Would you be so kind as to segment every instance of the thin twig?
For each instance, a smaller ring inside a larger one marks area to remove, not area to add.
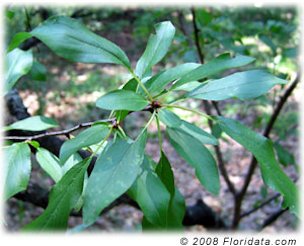
[[[41,133],[36,135],[28,136],[6,136],[2,138],[5,140],[29,140],[29,141],[41,138],[48,136],[52,136],[65,135],[69,134],[73,132],[82,128],[90,127],[91,126],[95,123],[105,123],[107,122],[112,123],[116,120],[115,118],[111,118],[111,119],[100,120],[98,121],[81,123],[71,128],[59,131],[47,132]]]
[[[280,197],[281,195],[282,194],[278,193],[273,196],[269,198],[265,201],[263,202],[258,206],[246,212],[242,213],[240,217],[242,218],[248,216],[262,208],[270,203],[274,200]]]
[[[192,21],[194,32],[195,44],[198,52],[197,52],[199,56],[200,61],[203,65],[204,61],[204,54],[203,54],[201,45],[199,41],[199,30],[197,26],[196,20],[196,16],[195,9],[193,8],[191,8],[192,17]]]
[[[288,211],[288,208],[284,208],[286,209],[281,209],[276,212],[272,214],[266,219],[265,220],[261,226],[260,229],[262,229],[268,226],[273,223],[282,215],[287,211]]]
[[[6,136],[2,138],[5,140],[27,140],[29,141],[34,140],[48,136],[52,136],[67,135],[79,129],[89,127],[96,123],[108,123],[106,122],[113,124],[115,123],[117,119],[115,118],[108,118],[110,119],[97,120],[99,121],[81,123],[71,128],[59,131],[49,132],[44,132],[39,134],[28,136]],[[147,111],[152,113],[153,112],[153,108],[149,105],[140,111],[143,111],[141,112]],[[138,111],[131,111],[127,114],[130,114]]]

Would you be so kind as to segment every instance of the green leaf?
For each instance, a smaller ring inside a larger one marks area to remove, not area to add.
[[[299,209],[297,200],[298,194],[297,188],[287,175],[283,172],[276,160],[272,144],[270,140],[265,137],[261,135],[256,133],[250,129],[243,125],[237,121],[229,119],[222,117],[216,117],[220,126],[223,131],[253,154],[259,163],[263,179],[266,185],[282,194],[284,198],[287,205],[289,206],[290,210],[298,214]]]
[[[125,53],[116,45],[108,40],[97,35],[86,28],[80,21],[64,16],[55,16],[50,18],[34,29],[31,34],[40,40],[59,56],[75,62],[90,63],[110,63],[123,65],[129,69],[130,67],[130,63]]]
[[[30,157],[31,153],[28,144],[23,142],[24,143],[16,143],[4,148],[6,168],[4,197],[7,199],[24,190],[26,190],[30,178],[31,168],[31,162]]]
[[[41,131],[52,128],[57,127],[58,127],[58,125],[56,121],[50,118],[43,116],[31,116],[33,117],[29,117],[23,120],[18,121],[8,126],[4,127],[5,130],[15,130],[34,131]]]
[[[166,156],[162,150],[160,159],[157,165],[155,170],[157,174],[161,180],[164,184],[167,189],[170,193],[170,194],[174,194],[175,192],[174,177],[172,169],[167,157]]]
[[[167,228],[168,218],[168,211],[170,200],[170,194],[162,182],[154,171],[150,166],[147,158],[145,158],[142,167],[143,170],[130,189],[129,188],[128,194],[131,198],[137,202],[143,212],[145,217],[148,222],[152,224],[154,228]]]
[[[181,125],[182,123],[181,119],[174,113],[171,111],[163,108],[158,111],[158,116],[161,122],[162,121],[166,126],[171,127],[177,127]]]
[[[141,110],[147,106],[148,102],[145,98],[140,95],[128,90],[115,90],[113,91],[108,93],[103,96],[96,101],[96,105],[97,107],[109,110],[124,110],[137,111]]]
[[[63,165],[62,168],[62,172],[64,176],[71,168],[83,160],[83,159],[77,152],[73,154],[72,154]]]
[[[216,137],[218,139],[220,138],[222,134],[222,130],[219,125],[218,123],[214,123],[211,130],[212,131],[212,135]]]
[[[198,86],[202,85],[202,83],[197,81],[193,81],[191,82],[187,82],[187,83],[177,87],[175,87],[171,90],[178,91],[191,91],[198,87]]]
[[[26,40],[32,37],[31,33],[25,32],[20,32],[18,33],[14,36],[7,49],[8,53],[9,52],[16,48],[22,43]]]
[[[217,145],[218,143],[217,139],[212,135],[205,131],[195,125],[188,122],[182,120],[182,124],[178,127],[178,129],[190,135],[197,140],[203,144],[206,144]]]
[[[40,81],[45,81],[46,79],[46,75],[47,71],[45,66],[39,62],[38,61],[34,61],[32,68],[30,72],[30,74],[33,80]]]
[[[296,164],[294,156],[281,145],[277,142],[275,143],[274,144],[274,148],[275,150],[279,161],[283,166],[294,165]]]
[[[100,142],[101,141],[106,137],[109,132],[109,127],[106,125],[102,124],[98,124],[91,127],[83,131],[74,138],[69,140],[65,141],[60,150],[60,159],[61,163],[62,163],[66,162],[69,157],[76,152],[81,149]]]
[[[239,55],[232,57],[227,53],[226,53],[217,57],[209,62],[198,67],[192,71],[185,75],[172,86],[172,90],[188,82],[196,81],[202,79],[204,79],[222,72],[226,70],[239,67],[244,66],[253,62],[255,59],[251,57]]]
[[[212,135],[205,131],[195,125],[188,122],[180,119],[177,115],[170,111],[165,109],[161,109],[158,113],[159,119],[167,126],[172,128],[179,129],[178,130],[188,134],[195,138],[203,144],[208,144],[217,145],[218,143],[217,139]]]
[[[60,164],[60,160],[57,157],[47,150],[43,148],[38,148],[36,155],[36,158],[39,164],[44,171],[57,183],[61,178],[63,174],[62,169]]]
[[[190,165],[194,167],[196,175],[200,181],[203,186],[211,193],[216,195],[219,193],[220,185],[219,179],[219,175],[215,160],[209,151],[202,143],[192,136],[186,133],[175,128],[168,127],[167,131],[170,141],[172,145],[175,149]]]
[[[145,84],[146,87],[151,94],[156,95],[160,93],[170,82],[173,82],[191,71],[199,66],[199,64],[195,63],[185,63],[172,68],[170,68],[154,76],[148,80]]]
[[[61,179],[52,189],[50,193],[48,206],[41,215],[29,224],[24,227],[24,230],[31,231],[35,230],[36,231],[55,230],[66,229],[70,212],[74,208],[78,201],[82,193],[85,174],[87,168],[90,163],[87,158],[82,161],[69,170]]]
[[[33,57],[32,52],[31,50],[27,51],[23,51],[17,48],[10,52],[6,55],[6,62],[5,83],[5,93],[10,90],[21,77],[29,72],[31,68],[33,61]]]
[[[125,85],[121,88],[124,90],[126,90],[136,92],[138,85],[138,83],[135,78],[130,79],[126,84],[125,82]],[[119,110],[115,112],[116,114],[117,121],[122,122],[129,113],[129,111],[127,110]]]
[[[138,88],[138,83],[136,79],[134,78],[131,79],[127,82],[126,82],[122,88],[124,90],[126,90],[136,92],[137,86]]]
[[[228,76],[221,79],[213,80],[198,87],[185,95],[187,97],[200,99],[211,100],[217,101],[235,97],[241,99],[248,99],[258,97],[264,94],[269,90],[276,84],[285,84],[287,81],[276,77],[264,71],[260,70],[250,70],[252,71],[239,72]]]
[[[167,158],[163,152],[162,151],[161,156],[161,157],[158,164],[156,168],[156,172],[163,183],[166,187],[167,189],[170,193],[170,203],[168,208],[168,212],[167,227],[170,228],[182,228],[182,224],[185,213],[186,205],[185,207],[185,202],[183,197],[175,186],[174,183],[174,176],[172,171],[171,166]]]
[[[175,34],[175,29],[173,25],[172,25],[170,21],[165,21],[155,25],[156,35],[152,34],[149,39],[145,50],[143,54],[138,61],[136,67],[135,72],[139,78],[145,77],[150,71],[152,66],[159,62],[166,54],[172,42],[173,38]]]
[[[85,192],[84,197],[83,218],[84,224],[92,224],[98,217],[102,210],[112,203],[117,198],[127,191],[131,187],[139,173],[141,164],[144,157],[144,150],[147,136],[146,131],[139,139],[132,143],[131,143],[118,139],[103,152],[96,161],[94,168],[88,180],[88,183]]]

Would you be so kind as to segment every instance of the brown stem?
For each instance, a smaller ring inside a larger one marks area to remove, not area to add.
[[[195,43],[197,50],[197,52],[199,56],[200,61],[203,65],[204,61],[204,54],[203,54],[201,45],[199,41],[199,30],[197,26],[196,20],[196,16],[195,9],[193,8],[191,8],[192,17],[192,21],[194,32]]]
[[[280,209],[276,212],[271,215],[266,219],[265,220],[262,225],[261,228],[262,229],[268,226],[273,223],[282,215],[287,211],[288,211],[288,208],[284,208],[286,209]]]
[[[5,140],[35,140],[40,138],[52,136],[67,135],[73,132],[82,128],[90,127],[91,126],[95,123],[102,122],[107,122],[111,123],[115,121],[115,119],[113,118],[111,119],[101,120],[93,122],[89,122],[81,123],[71,128],[59,131],[50,132],[46,132],[35,135],[29,136],[6,136],[2,138]]]
[[[113,124],[117,121],[116,120],[115,118],[108,118],[110,119],[98,120],[99,121],[81,123],[71,128],[59,131],[49,132],[45,132],[34,135],[28,136],[6,136],[2,138],[5,140],[29,140],[29,141],[52,136],[66,135],[66,136],[71,133],[82,128],[90,127],[91,126],[96,123],[105,123],[107,122]],[[154,110],[151,106],[147,106],[147,107],[140,111],[148,111],[150,112]],[[134,111],[130,111],[129,114],[136,112]]]
[[[276,194],[269,198],[265,201],[263,202],[258,206],[248,211],[241,214],[241,218],[248,216],[262,208],[270,203],[274,200],[281,196],[278,192],[277,194]]]

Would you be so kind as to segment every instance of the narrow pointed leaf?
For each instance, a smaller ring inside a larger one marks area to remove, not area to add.
[[[279,84],[284,84],[288,81],[276,77],[262,70],[250,70],[252,71],[239,72],[228,76],[221,79],[212,80],[207,83],[202,85],[190,92],[186,94],[186,97],[201,99],[218,101],[223,100],[230,98],[248,99],[258,97],[264,94],[270,90],[274,85]]]
[[[154,76],[148,80],[145,84],[146,88],[148,89],[150,93],[154,95],[158,94],[171,82],[173,82],[191,71],[201,65],[194,63],[185,63],[172,68],[170,68]]]
[[[195,125],[183,120],[182,119],[182,123],[178,128],[178,129],[190,135],[199,141],[203,144],[206,144],[217,145],[218,143],[217,139],[214,136],[200,128]]]
[[[266,185],[282,194],[285,200],[286,205],[290,208],[290,210],[298,214],[299,209],[297,200],[298,194],[297,188],[287,175],[283,172],[275,157],[273,146],[271,141],[265,137],[261,135],[256,133],[250,129],[243,125],[237,121],[229,119],[222,117],[217,117],[218,122],[223,131],[236,141],[245,147],[249,151],[254,155],[258,162],[260,167],[263,179]]]
[[[75,62],[90,63],[110,63],[124,65],[125,67],[130,68],[130,63],[126,55],[117,45],[106,39],[92,32],[83,25],[80,21],[64,16],[55,16],[50,18],[34,29],[31,34],[40,40],[58,55],[64,58]]]
[[[170,194],[162,182],[151,167],[149,166],[149,162],[146,157],[142,165],[143,170],[130,189],[129,188],[128,194],[131,198],[137,202],[143,212],[146,219],[154,228],[167,228],[168,218],[168,211],[170,200]]]
[[[96,101],[96,106],[107,110],[124,110],[137,111],[141,110],[147,106],[148,102],[145,98],[140,95],[135,93],[135,92],[127,90],[116,90],[106,94],[100,98]]]
[[[179,127],[182,123],[182,121],[176,114],[169,110],[163,108],[159,110],[158,115],[159,118],[166,126],[171,127]]]
[[[139,173],[141,164],[143,160],[146,140],[146,132],[139,139],[131,144],[123,140],[118,140],[106,149],[99,157],[96,162],[93,170],[88,180],[84,198],[83,216],[84,224],[92,224],[98,217],[101,211],[109,205],[116,199],[124,193],[131,187]]]
[[[192,166],[194,167],[197,178],[199,179],[201,183],[207,190],[213,194],[218,195],[220,186],[219,179],[219,175],[215,160],[207,148],[202,145],[200,141],[188,134],[184,132],[174,128],[167,128],[167,132],[171,143],[177,152],[183,158]]]
[[[5,81],[5,85],[4,88],[5,92],[7,92],[12,89],[15,84],[21,77],[25,75],[30,71],[33,61],[33,57],[32,52],[31,50],[27,51],[24,51],[16,48],[7,54],[6,59]]]
[[[173,85],[174,88],[171,90],[178,91],[184,91],[189,92],[193,90],[199,86],[203,84],[202,83],[197,81],[193,81],[191,82],[187,82],[187,83],[180,86],[176,87]]]
[[[166,109],[160,109],[158,113],[159,119],[167,126],[172,128],[179,129],[178,130],[188,134],[195,138],[203,144],[208,144],[217,145],[218,143],[217,139],[212,135],[205,131],[195,125],[183,120],[182,120],[175,114],[173,112]]]
[[[136,67],[135,72],[139,78],[145,77],[150,71],[152,66],[159,62],[166,54],[172,42],[175,33],[175,29],[173,25],[172,25],[170,21],[167,21],[159,23],[155,26],[156,34],[151,35],[148,41],[147,46],[143,54],[138,61]]]
[[[155,170],[157,174],[164,184],[169,192],[171,193],[169,194],[174,194],[175,190],[174,179],[173,170],[172,172],[171,166],[167,158],[163,152],[161,152],[161,157],[156,167],[156,170]]]
[[[162,151],[161,156],[161,157],[158,164],[156,168],[156,172],[163,183],[166,187],[167,189],[170,193],[170,203],[168,209],[167,229],[168,228],[182,228],[182,223],[185,213],[185,201],[183,197],[175,186],[174,183],[174,176],[172,171],[171,166],[167,158],[163,152]]]
[[[209,62],[198,67],[187,74],[185,75],[172,86],[172,89],[180,86],[188,82],[195,81],[203,79],[208,78],[229,69],[235,68],[247,65],[253,62],[255,59],[251,57],[239,55],[232,57],[227,53],[226,53],[217,57]]]
[[[6,167],[5,174],[6,172],[5,179],[5,185],[4,194],[5,200],[20,192],[26,189],[30,178],[31,166],[30,153],[30,149],[27,143],[16,143],[4,148],[5,159]]]
[[[85,174],[87,168],[90,162],[86,159],[85,159],[79,163],[69,170],[62,178],[52,189],[50,193],[49,202],[47,207],[43,213],[37,218],[29,224],[24,227],[24,230],[31,231],[59,230],[66,229],[70,212],[74,208],[78,201],[82,193]]]
[[[65,163],[70,156],[79,150],[85,147],[98,143],[104,139],[107,135],[109,132],[109,127],[106,125],[102,124],[98,124],[91,127],[83,131],[74,138],[67,141],[65,141],[60,150],[60,159],[61,163]]]
[[[62,167],[61,169],[60,161],[57,157],[47,150],[43,148],[38,148],[36,155],[36,158],[39,164],[44,171],[57,183],[61,178],[63,174]]]
[[[16,122],[4,128],[6,130],[15,130],[34,131],[41,131],[56,127],[58,127],[58,125],[56,121],[51,118],[50,118],[43,116],[33,116]]]
[[[134,92],[136,92],[138,85],[138,83],[135,78],[133,78],[129,80],[122,88],[124,90],[128,90]],[[116,117],[119,122],[122,122],[129,113],[129,111],[127,110],[119,110],[114,113],[116,113]]]

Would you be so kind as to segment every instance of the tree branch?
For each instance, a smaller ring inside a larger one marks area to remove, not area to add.
[[[273,223],[282,215],[287,211],[288,211],[288,208],[284,209],[280,209],[276,212],[271,215],[266,219],[265,220],[261,226],[261,230],[262,229]]]
[[[260,205],[248,211],[241,214],[240,217],[242,218],[248,216],[253,213],[257,211],[270,203],[274,200],[280,197],[281,195],[278,193],[276,194],[260,204]]]
[[[90,127],[91,126],[95,123],[107,123],[105,122],[111,123],[115,122],[116,119],[114,118],[110,118],[112,119],[98,120],[99,121],[81,123],[71,128],[59,131],[50,132],[46,132],[35,135],[27,136],[6,136],[2,138],[5,140],[34,140],[39,139],[45,137],[56,136],[63,135],[67,135],[73,132],[82,128]]]
[[[203,65],[204,61],[204,55],[202,51],[202,48],[199,41],[199,30],[197,26],[196,20],[196,16],[195,9],[193,8],[191,8],[192,17],[192,21],[194,32],[195,43],[197,50],[197,52],[199,56],[200,61]]]
[[[116,118],[110,118],[108,119],[98,120],[93,122],[89,122],[81,123],[68,129],[63,130],[59,131],[49,132],[45,132],[34,135],[28,135],[28,133],[33,133],[31,132],[27,132],[26,136],[6,136],[2,138],[5,140],[27,140],[32,141],[30,140],[35,140],[46,137],[56,136],[63,135],[67,135],[79,129],[89,127],[96,123],[108,123],[115,124],[116,122]],[[150,105],[140,111],[131,111],[127,114],[130,114],[136,112],[145,112],[143,111],[153,112],[153,108]]]

